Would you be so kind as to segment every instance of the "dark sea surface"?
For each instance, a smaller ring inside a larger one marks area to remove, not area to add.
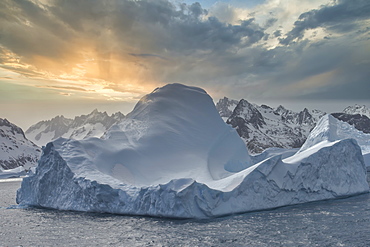
[[[136,217],[117,215],[88,213],[32,208],[23,209],[14,208],[16,191],[20,186],[20,181],[3,182],[3,179],[0,183],[0,246],[144,246],[370,246],[370,193],[343,199],[325,201],[285,207],[273,210],[247,213],[208,220],[177,220],[143,217]]]

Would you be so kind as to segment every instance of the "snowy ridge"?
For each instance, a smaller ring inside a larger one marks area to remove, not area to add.
[[[110,116],[105,112],[100,112],[96,109],[87,115],[76,116],[74,119],[69,119],[62,116],[58,116],[50,120],[44,121],[39,122],[29,128],[25,133],[28,138],[38,145],[42,146],[49,142],[57,139],[61,137],[70,139],[74,139],[79,140],[91,137],[100,137],[114,124],[118,122],[124,118],[124,115],[122,113],[118,112]]]
[[[21,128],[11,123],[6,119],[0,119],[0,174],[2,170],[16,169],[21,166],[23,170],[28,169],[36,165],[38,159],[41,154],[41,149],[39,148],[25,137],[24,133]]]
[[[17,195],[17,204],[30,205],[69,210],[185,218],[203,218],[256,210],[273,208],[281,206],[339,197],[368,192],[369,188],[366,179],[366,170],[359,146],[351,139],[332,142],[325,141],[317,144],[314,153],[311,148],[292,155],[272,155],[272,150],[256,164],[257,158],[249,156],[244,144],[235,131],[223,122],[214,106],[212,100],[204,90],[177,84],[170,84],[156,90],[141,99],[132,112],[123,120],[112,128],[101,138],[91,138],[84,140],[69,140],[61,138],[45,147],[35,174],[24,179]]]

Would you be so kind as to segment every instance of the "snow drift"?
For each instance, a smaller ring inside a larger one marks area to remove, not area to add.
[[[61,139],[48,144],[44,149],[35,174],[23,179],[22,185],[17,194],[17,203],[21,204],[69,210],[185,218],[202,218],[277,207],[287,205],[351,195],[367,192],[369,187],[366,181],[366,172],[361,150],[353,139],[331,142],[323,142],[315,151],[305,150],[283,160],[281,155],[269,157],[254,165],[245,147],[235,130],[223,122],[208,94],[202,89],[176,84],[171,84],[155,90],[141,99],[130,114],[121,122],[113,126],[101,139],[95,138],[80,141]]]

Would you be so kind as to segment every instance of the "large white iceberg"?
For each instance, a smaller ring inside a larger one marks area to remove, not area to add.
[[[360,148],[353,139],[330,142],[319,142],[314,148],[310,148],[285,159],[280,155],[269,157],[253,165],[256,158],[250,157],[243,142],[232,128],[224,123],[218,113],[209,95],[202,89],[176,84],[170,84],[156,90],[141,99],[132,112],[120,123],[112,127],[101,139],[93,138],[81,141],[61,139],[46,145],[35,174],[23,179],[22,185],[17,194],[17,203],[21,204],[68,210],[185,218],[203,218],[263,209],[345,196],[368,192],[369,187],[366,181],[366,171]]]

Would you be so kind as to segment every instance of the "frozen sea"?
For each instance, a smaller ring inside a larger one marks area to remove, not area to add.
[[[20,209],[14,208],[16,191],[20,186],[20,181],[8,180],[0,180],[0,246],[143,246],[370,246],[370,193],[343,199],[325,201],[285,207],[273,210],[247,213],[208,220],[179,220],[144,217],[136,217],[106,214],[86,213],[34,208]]]

